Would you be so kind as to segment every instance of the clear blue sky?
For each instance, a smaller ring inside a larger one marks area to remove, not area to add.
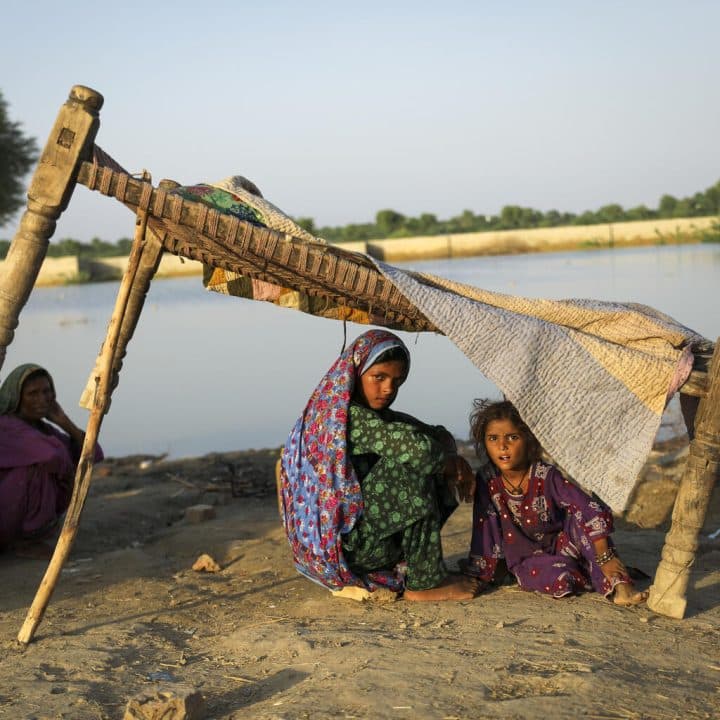
[[[105,96],[97,142],[130,171],[151,170],[155,183],[166,176],[187,184],[243,173],[257,183],[268,198],[292,215],[313,217],[318,225],[371,221],[378,209],[391,208],[410,216],[429,211],[444,219],[468,209],[493,214],[506,204],[572,211],[595,209],[608,203],[656,205],[663,192],[683,198],[720,180],[720,43],[720,4],[715,0],[603,2],[423,2],[283,2],[176,2],[128,0],[122,3],[24,1],[3,7],[0,50],[1,86],[12,119],[43,143],[72,84],[87,84]],[[125,207],[80,187],[59,224],[55,237],[118,239],[132,234],[133,219]],[[17,219],[0,229],[0,237],[12,237]]]

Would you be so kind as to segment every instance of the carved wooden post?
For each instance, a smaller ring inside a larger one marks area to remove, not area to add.
[[[715,345],[707,385],[707,393],[700,401],[695,419],[694,436],[690,444],[688,460],[680,484],[673,511],[671,528],[667,534],[661,558],[648,599],[648,607],[658,613],[679,619],[684,617],[687,602],[685,596],[691,567],[698,545],[698,536],[702,528],[713,487],[720,475],[720,337]]]
[[[12,341],[20,313],[30,294],[45,256],[49,240],[54,232],[58,218],[69,202],[81,162],[89,158],[99,126],[99,112],[103,103],[103,96],[88,87],[77,85],[71,89],[68,99],[61,109],[38,163],[28,191],[28,203],[10,247],[4,265],[4,272],[0,279],[0,369],[3,364],[7,347]]]

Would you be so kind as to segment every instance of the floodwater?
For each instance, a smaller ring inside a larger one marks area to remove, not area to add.
[[[101,431],[106,456],[167,453],[172,457],[281,445],[318,380],[335,359],[343,344],[343,324],[270,305],[206,292],[199,277],[154,281]],[[404,263],[403,267],[429,272],[483,288],[527,297],[580,298],[638,302],[653,306],[714,341],[720,334],[717,289],[720,285],[720,245],[705,244],[489,257]],[[45,366],[54,376],[60,402],[78,424],[85,425],[88,413],[76,406],[107,328],[118,286],[114,283],[35,289],[21,315],[14,342],[8,347],[2,377],[19,363],[33,361]],[[394,406],[434,424],[443,424],[459,437],[468,437],[467,420],[474,397],[499,397],[499,392],[445,336],[400,333],[409,346],[414,360],[411,374]],[[366,326],[347,324],[348,341],[364,331]]]

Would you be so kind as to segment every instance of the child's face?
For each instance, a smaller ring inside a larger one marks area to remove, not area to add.
[[[405,380],[407,372],[406,365],[400,361],[389,361],[374,364],[361,376],[359,386],[357,390],[358,399],[368,407],[374,410],[379,410],[389,407],[395,399],[399,388]]]
[[[528,468],[527,445],[525,436],[510,419],[500,419],[491,421],[486,425],[484,442],[489,459],[496,465],[500,471],[524,471]]]

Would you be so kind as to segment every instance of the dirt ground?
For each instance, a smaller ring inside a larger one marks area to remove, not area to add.
[[[720,539],[710,536],[720,525],[720,504],[715,496],[692,572],[686,617],[682,622],[658,616],[645,607],[621,609],[593,594],[557,601],[507,585],[467,602],[425,603],[361,603],[339,599],[295,573],[278,516],[272,471],[278,450],[207,456],[196,460],[161,462],[132,458],[108,461],[97,468],[77,541],[34,641],[25,648],[15,639],[47,564],[0,554],[0,718],[122,719],[129,699],[139,693],[181,685],[199,689],[205,700],[205,719],[381,718],[563,718],[630,719],[713,718],[720,716]],[[615,536],[625,561],[652,575],[659,559],[672,494],[654,468],[655,487],[636,497],[633,522],[621,520]],[[467,553],[471,512],[465,505],[452,517],[443,536],[450,567]],[[215,503],[216,518],[196,525],[184,518],[185,508],[200,503]],[[219,573],[194,572],[190,567],[201,553],[208,553],[222,565]]]

